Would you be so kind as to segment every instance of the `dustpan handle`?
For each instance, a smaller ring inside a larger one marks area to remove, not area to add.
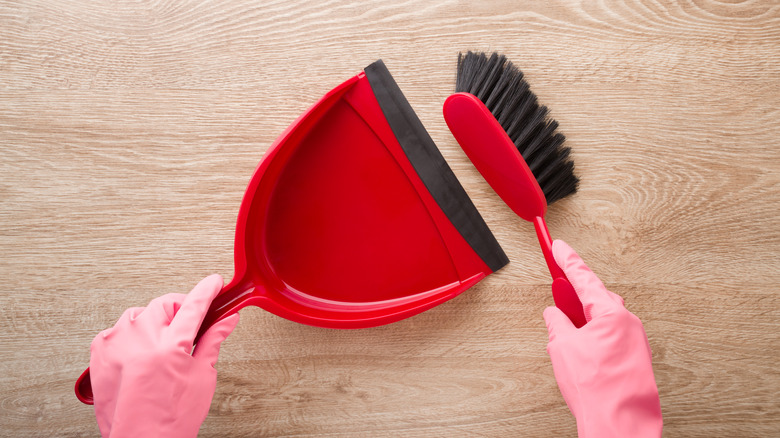
[[[248,304],[250,298],[255,288],[251,283],[240,281],[236,282],[232,282],[223,288],[212,303],[192,344],[195,345],[205,332],[209,328],[219,321],[237,312]],[[88,367],[77,379],[74,389],[76,396],[83,404],[94,405],[94,397],[91,384],[90,368]]]
[[[211,326],[244,308],[249,302],[249,298],[254,296],[253,292],[256,290],[255,285],[250,282],[240,281],[236,282],[232,282],[223,288],[217,296],[212,302],[207,312],[192,345],[196,345],[202,336]]]

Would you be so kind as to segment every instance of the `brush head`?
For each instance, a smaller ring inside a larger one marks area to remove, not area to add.
[[[577,191],[579,180],[574,174],[574,165],[570,157],[570,148],[563,145],[566,136],[557,132],[558,122],[548,117],[548,108],[538,105],[538,100],[523,77],[523,73],[504,56],[494,52],[489,56],[484,53],[475,53],[470,51],[465,54],[459,53],[456,84],[456,92],[464,92],[472,94],[481,100],[506,132],[519,151],[531,170],[545,196],[548,205]]]

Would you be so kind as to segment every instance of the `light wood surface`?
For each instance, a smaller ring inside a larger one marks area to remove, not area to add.
[[[160,294],[186,291],[213,271],[231,278],[234,223],[244,188],[262,154],[280,132],[321,95],[378,58],[383,59],[513,262],[451,302],[394,325],[358,331],[336,331],[299,325],[256,309],[243,310],[241,323],[222,348],[217,392],[200,436],[574,437],[576,426],[559,393],[545,349],[547,333],[540,313],[550,303],[549,282],[531,227],[515,216],[487,186],[451,137],[441,115],[441,104],[452,90],[457,52],[470,49],[502,51],[517,63],[567,135],[582,182],[580,193],[551,207],[548,217],[553,236],[568,241],[643,321],[651,342],[667,437],[780,437],[780,220],[780,4],[773,0],[723,1],[370,1],[80,2],[52,0],[4,1],[0,3],[0,271],[4,286],[0,301],[0,433],[6,437],[97,436],[92,408],[75,401],[72,385],[89,360],[89,342],[98,331],[112,325],[126,307],[143,305]]]

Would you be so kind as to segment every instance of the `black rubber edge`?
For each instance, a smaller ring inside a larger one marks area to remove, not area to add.
[[[417,173],[444,213],[472,248],[492,271],[496,271],[506,265],[509,260],[480,214],[436,146],[432,139],[381,59],[363,69],[375,96],[394,134]]]

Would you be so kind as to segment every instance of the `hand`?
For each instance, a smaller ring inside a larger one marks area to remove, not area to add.
[[[216,385],[216,364],[221,344],[238,323],[238,313],[209,327],[193,351],[193,341],[211,302],[221,289],[224,280],[216,274],[203,279],[189,294],[168,294],[152,300],[148,306],[127,309],[114,327],[103,331],[92,341],[90,367],[96,417],[102,437],[195,437],[208,412]]]
[[[621,297],[607,290],[601,281],[585,264],[572,248],[562,241],[554,241],[553,254],[557,264],[561,267],[572,284],[583,304],[587,324],[577,329],[557,307],[549,307],[543,312],[549,335],[547,350],[551,358],[555,377],[565,401],[576,419],[579,437],[660,437],[663,424],[659,398],[651,362],[651,350],[641,321],[626,309]]]

